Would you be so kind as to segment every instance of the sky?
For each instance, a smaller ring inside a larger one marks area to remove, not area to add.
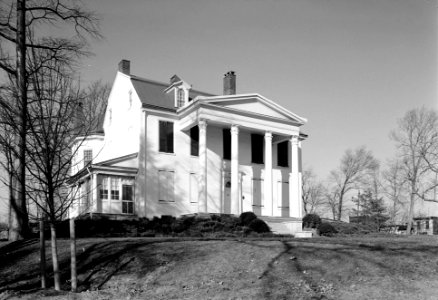
[[[86,4],[100,15],[103,40],[92,42],[91,49],[95,55],[85,60],[80,77],[85,81],[100,79],[111,83],[114,78],[120,59],[131,60],[131,74],[166,82],[176,73],[196,89],[221,95],[223,74],[230,70],[237,72],[237,93],[259,93],[308,120],[301,130],[310,136],[303,144],[303,158],[305,166],[312,168],[321,179],[325,179],[331,170],[337,167],[345,150],[366,145],[382,163],[394,156],[395,150],[388,133],[397,127],[397,121],[410,109],[423,106],[437,108],[437,0],[192,0],[191,0],[134,1],[96,0]]]
[[[437,109],[437,0],[172,0],[126,0],[96,0],[83,2],[89,8],[97,12],[101,19],[100,28],[105,39],[90,42],[90,50],[95,54],[83,60],[79,73],[84,84],[96,80],[112,83],[120,59],[131,60],[131,73],[146,78],[167,82],[172,75],[177,74],[196,89],[221,95],[223,74],[231,70],[237,73],[237,93],[259,93],[308,120],[301,130],[310,136],[302,145],[304,165],[313,169],[320,179],[326,179],[330,171],[338,166],[343,153],[348,149],[366,145],[382,163],[395,155],[394,143],[389,139],[389,132],[397,127],[397,121],[410,109],[423,106]]]

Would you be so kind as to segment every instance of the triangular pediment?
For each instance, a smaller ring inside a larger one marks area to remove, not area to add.
[[[232,109],[244,113],[257,115],[261,115],[265,116],[284,120],[291,121],[301,124],[306,123],[306,119],[302,118],[277,104],[272,101],[257,94],[250,95],[240,95],[222,96],[206,99],[202,102]]]
[[[96,164],[97,166],[114,167],[115,167],[138,168],[138,153],[135,153],[128,155],[108,160],[100,162]]]

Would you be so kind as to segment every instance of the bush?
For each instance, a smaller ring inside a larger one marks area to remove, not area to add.
[[[270,228],[269,227],[263,220],[259,219],[256,218],[251,221],[248,226],[252,231],[259,233],[266,233],[270,232]]]
[[[334,223],[333,225],[338,233],[343,234],[367,234],[372,232],[376,232],[376,228],[372,224],[352,223]]]
[[[303,219],[303,229],[304,227],[309,228],[318,228],[321,223],[321,218],[316,214],[306,214]]]
[[[249,226],[249,225],[253,220],[257,219],[257,216],[252,212],[243,212],[239,217],[239,218],[241,225],[245,226]]]
[[[323,222],[318,226],[319,234],[322,236],[333,236],[337,231],[333,225],[329,223],[325,223]]]

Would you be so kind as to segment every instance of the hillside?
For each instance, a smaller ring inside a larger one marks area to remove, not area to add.
[[[413,237],[400,237],[316,238],[309,240],[279,240],[245,239],[207,240],[172,238],[84,239],[78,240],[78,269],[81,293],[75,295],[74,299],[285,299],[435,299],[438,292],[438,241],[435,237],[417,236]],[[38,244],[36,240],[14,244],[0,244],[0,299],[72,299],[72,293],[38,290]],[[63,290],[68,290],[69,265],[68,256],[68,240],[60,240],[60,254],[63,270]]]

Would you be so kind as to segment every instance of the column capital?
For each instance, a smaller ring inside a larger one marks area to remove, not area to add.
[[[299,140],[299,136],[297,135],[292,135],[290,140],[293,146],[294,145],[298,145]]]
[[[202,119],[198,121],[198,127],[201,129],[205,129],[207,126],[207,121],[204,119]]]
[[[232,125],[231,128],[231,134],[238,134],[239,132],[239,130],[238,125]]]
[[[265,134],[265,139],[272,139],[273,135],[272,136],[272,132],[268,131],[266,131]]]

